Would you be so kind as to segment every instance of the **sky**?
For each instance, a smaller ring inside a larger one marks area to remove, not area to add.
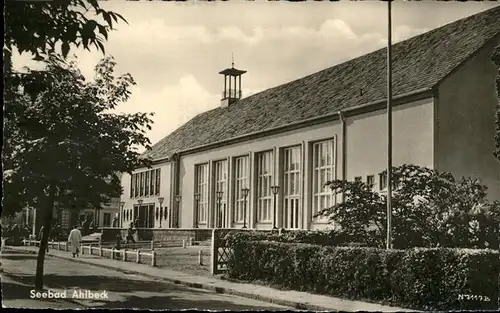
[[[132,94],[130,100],[117,108],[117,112],[154,112],[152,130],[147,133],[152,143],[155,143],[198,114],[219,106],[224,84],[223,77],[217,73],[231,65],[233,53],[236,68],[248,71],[242,78],[243,97],[296,79],[380,48],[387,46],[387,3],[374,1],[306,2],[301,3],[269,2],[263,0],[249,1],[210,2],[192,1],[185,3],[154,1],[137,1],[110,0],[101,3],[102,8],[122,14],[129,24],[121,23],[110,33],[106,48],[106,54],[112,55],[117,63],[116,74],[130,73],[138,84],[131,88]],[[393,4],[393,41],[400,41],[498,5],[494,2],[473,2],[399,1]],[[74,49],[70,51],[77,56],[81,71],[89,79],[93,77],[93,67],[104,55],[96,51],[88,52]],[[14,67],[34,66],[28,55],[14,56]]]

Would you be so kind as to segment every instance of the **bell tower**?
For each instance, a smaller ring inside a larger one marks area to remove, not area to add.
[[[224,76],[224,90],[222,94],[221,103],[221,107],[227,107],[232,104],[239,100],[242,96],[241,85],[241,77],[246,71],[234,68],[234,59],[233,57],[232,66],[218,73]]]

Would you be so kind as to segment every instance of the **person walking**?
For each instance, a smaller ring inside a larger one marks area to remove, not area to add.
[[[79,256],[81,240],[82,240],[82,235],[80,231],[75,224],[69,235],[68,239],[68,243],[72,244],[71,245],[71,251],[73,255],[73,257],[77,257]]]
[[[131,222],[129,225],[128,231],[127,229],[126,244],[128,244],[130,240],[131,241],[133,242],[131,243],[135,243],[134,236],[133,237],[134,232],[133,225]]]

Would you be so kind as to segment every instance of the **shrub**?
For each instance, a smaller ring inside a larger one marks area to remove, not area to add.
[[[272,232],[260,231],[249,231],[245,232],[235,231],[228,233],[227,238],[229,240],[258,241],[263,240],[286,243],[297,243],[312,244],[324,246],[364,246],[377,247],[376,242],[372,240],[363,237],[349,236],[337,230],[316,230],[312,231],[308,230],[282,230],[281,235],[276,231]]]
[[[467,178],[456,179],[452,174],[414,165],[403,165],[392,169],[393,196],[392,201],[392,220],[393,244],[395,248],[423,247],[484,248],[498,244],[498,226],[500,222],[500,204],[496,202],[490,203],[487,199],[487,187],[478,180]],[[340,227],[342,233],[350,240],[358,238],[370,246],[385,247],[387,197],[364,183],[339,180],[326,182],[328,187],[337,194],[341,193],[345,194],[345,200],[320,212],[319,215],[327,216]]]
[[[498,252],[491,250],[482,250],[439,248],[423,248],[404,250],[386,250],[362,247],[335,247],[305,244],[295,244],[265,240],[266,236],[261,233],[248,234],[231,233],[228,243],[234,252],[229,261],[229,274],[232,278],[246,280],[259,280],[281,287],[345,298],[388,303],[398,306],[427,310],[480,309],[498,309],[498,282],[500,263]],[[488,297],[490,301],[459,299],[461,294]],[[245,236],[261,239],[248,241],[244,240]]]

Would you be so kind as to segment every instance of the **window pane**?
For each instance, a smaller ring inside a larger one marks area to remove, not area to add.
[[[134,196],[134,190],[133,175],[131,175],[130,178],[130,198],[133,198]]]
[[[146,175],[145,180],[145,195],[148,196],[150,195],[150,187],[149,183],[150,179],[150,172],[148,171],[144,174]]]

